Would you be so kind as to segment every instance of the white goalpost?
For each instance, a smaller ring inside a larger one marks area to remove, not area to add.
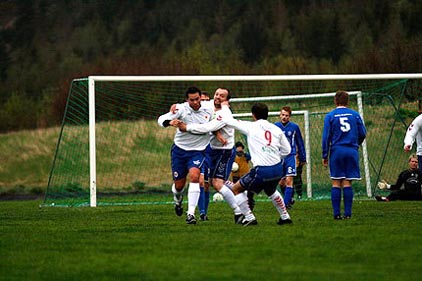
[[[356,80],[388,80],[411,79],[422,79],[422,74],[348,74],[346,75],[247,75],[243,76],[239,75],[205,76],[90,76],[87,78],[88,90],[88,102],[89,152],[89,192],[90,196],[89,203],[90,207],[97,207],[97,160],[96,127],[98,124],[96,122],[96,83],[111,82],[138,82],[155,83],[178,82],[217,82],[221,81],[228,82],[252,82],[287,81],[301,81]],[[335,96],[335,92],[322,92],[310,93],[306,92],[299,95],[278,95],[263,97],[252,97],[232,98],[231,103],[241,103],[257,101],[300,100],[320,98],[322,99]],[[312,197],[313,193],[312,185],[313,183],[311,167],[312,159],[310,158],[311,152],[310,129],[312,125],[310,118],[312,111],[307,108],[303,110],[292,111],[296,115],[303,115],[304,121],[305,142],[307,155],[307,160],[308,164],[306,168],[307,193],[308,197]],[[370,166],[366,139],[362,145],[362,153],[364,168],[366,192],[368,197],[372,197],[372,192],[370,172]],[[358,90],[350,90],[350,95],[356,96],[358,111],[363,118],[364,113],[362,97],[362,92]],[[244,117],[249,116],[245,113],[235,114],[236,117]],[[273,111],[270,115],[277,115],[280,113]]]

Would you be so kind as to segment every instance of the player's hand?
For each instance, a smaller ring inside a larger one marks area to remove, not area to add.
[[[174,114],[178,111],[177,106],[177,104],[172,104],[170,108],[170,112],[173,114]]]
[[[327,168],[328,166],[328,159],[322,159],[322,165]]]
[[[378,182],[377,187],[378,185],[378,188],[382,190],[385,189],[389,189],[391,185],[389,185],[385,180],[381,180],[383,181]]]

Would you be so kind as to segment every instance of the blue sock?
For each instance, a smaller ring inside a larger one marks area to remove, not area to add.
[[[286,206],[289,204],[292,199],[294,190],[293,191],[293,187],[287,186],[285,189],[284,198],[284,202]]]
[[[205,209],[205,194],[204,187],[200,187],[200,194],[198,202],[198,207],[200,215],[201,214],[206,214]]]
[[[344,208],[344,215],[347,216],[351,217],[352,213],[352,207],[353,199],[354,195],[353,190],[351,186],[348,186],[343,188],[343,192]]]
[[[334,216],[339,216],[340,214],[341,196],[341,189],[338,187],[332,187],[331,192],[331,199]]]
[[[204,196],[205,194],[204,199],[205,197],[204,202],[204,210],[205,212],[203,213],[207,214],[209,204],[210,198],[210,192],[208,191],[204,191]]]

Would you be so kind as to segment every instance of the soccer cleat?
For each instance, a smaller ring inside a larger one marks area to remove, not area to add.
[[[351,216],[346,216],[346,215],[341,218],[344,220],[351,219]]]
[[[387,202],[390,201],[385,197],[377,195],[376,197],[375,195],[375,199],[378,201]]]
[[[208,216],[205,214],[200,214],[200,220],[203,221],[207,221],[208,220]]]
[[[335,215],[334,218],[334,220],[341,220],[344,218],[340,215]]]
[[[186,222],[188,224],[196,224],[197,222],[197,221],[194,215],[188,214],[187,213]]]
[[[258,224],[256,219],[251,220],[247,220],[245,218],[242,222],[243,227],[251,226],[256,225]]]
[[[242,222],[244,219],[244,215],[242,214],[235,214],[234,216],[234,220],[235,224],[242,224]]]
[[[279,225],[291,224],[293,223],[291,219],[286,219],[284,220],[280,218],[279,219],[277,223]]]
[[[178,203],[175,203],[175,212],[177,216],[182,216],[183,213],[183,209],[182,202]]]
[[[291,209],[295,202],[296,201],[292,198],[286,206],[286,209]]]

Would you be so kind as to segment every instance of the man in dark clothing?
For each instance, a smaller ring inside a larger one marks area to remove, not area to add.
[[[375,196],[377,201],[384,201],[407,200],[422,200],[422,174],[418,168],[418,159],[416,155],[412,154],[409,158],[409,169],[405,170],[401,172],[397,180],[396,184],[390,185],[384,181],[378,182],[378,187],[382,190],[393,190],[387,197],[381,196]],[[401,187],[404,185],[404,188]]]

